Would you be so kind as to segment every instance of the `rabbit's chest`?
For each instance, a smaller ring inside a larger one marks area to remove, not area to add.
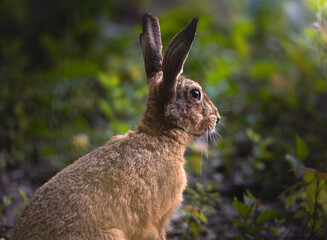
[[[182,198],[182,194],[187,182],[186,173],[184,168],[183,159],[176,159],[177,161],[173,164],[167,164],[160,169],[160,174],[158,174],[159,178],[158,177],[159,195],[159,199],[161,199],[162,205],[166,205],[168,209],[172,203],[175,205],[175,202],[180,202]]]

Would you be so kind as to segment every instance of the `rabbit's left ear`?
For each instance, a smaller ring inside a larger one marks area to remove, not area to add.
[[[179,76],[182,72],[184,63],[187,57],[192,45],[195,36],[198,20],[196,16],[186,27],[175,36],[169,44],[165,52],[162,65],[163,71],[163,85],[161,89],[164,91],[163,94],[167,97],[171,98],[174,94],[176,90],[177,80]]]
[[[162,65],[162,44],[161,39],[160,28],[158,18],[154,15],[150,13],[145,13],[142,19],[143,29],[143,33],[140,34],[140,42],[142,49],[145,67],[147,78],[148,84],[150,79],[156,74],[161,71]]]

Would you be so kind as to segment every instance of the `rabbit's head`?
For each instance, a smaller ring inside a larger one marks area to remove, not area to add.
[[[204,92],[198,83],[180,75],[182,72],[184,63],[190,50],[195,35],[198,18],[194,18],[189,24],[172,39],[166,50],[163,59],[161,54],[162,46],[159,22],[156,16],[146,13],[143,17],[143,32],[140,36],[140,41],[143,53],[149,93],[146,112],[145,111],[142,123],[139,128],[153,133],[157,133],[168,130],[179,129],[193,136],[200,136],[206,132],[214,130],[216,124],[220,119],[218,111]]]

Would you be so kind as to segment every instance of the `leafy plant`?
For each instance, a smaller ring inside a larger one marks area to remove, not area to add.
[[[300,172],[304,174],[302,180],[299,181],[285,190],[281,195],[281,197],[286,197],[286,208],[288,209],[292,207],[295,208],[295,213],[293,217],[296,219],[303,219],[304,223],[302,237],[308,237],[305,239],[319,239],[327,234],[327,184],[326,186],[327,178],[327,173],[323,172],[319,172],[315,169],[303,168],[297,168],[292,171]]]
[[[10,195],[4,196],[2,198],[2,203],[0,205],[0,217],[3,217],[4,215],[3,211],[9,206],[12,204],[13,196],[13,194],[8,194]]]
[[[303,139],[299,136],[297,134],[295,138],[296,142],[296,155],[290,154],[289,153],[285,155],[285,158],[293,169],[298,168],[304,168],[303,160],[308,156],[308,149],[307,145]],[[294,171],[295,176],[298,178],[302,177],[303,175],[303,173],[298,171]]]
[[[274,140],[270,137],[265,138],[260,135],[260,134],[255,132],[252,128],[246,128],[246,133],[249,138],[252,142],[253,145],[252,150],[252,156],[249,157],[251,165],[253,165],[254,169],[259,170],[265,170],[267,167],[267,162],[273,157],[272,153],[268,150],[268,146],[272,144]]]
[[[268,224],[270,220],[279,219],[283,218],[285,216],[285,212],[280,210],[272,209],[266,209],[260,212],[258,209],[261,204],[261,200],[256,198],[247,190],[243,197],[243,202],[239,201],[235,198],[232,204],[240,215],[240,219],[232,219],[233,223],[240,227],[242,231],[242,236],[237,236],[237,239],[262,239],[262,232],[267,232],[272,233],[276,238],[279,234],[277,228],[273,225]]]
[[[199,183],[197,183],[195,189],[189,187],[185,189],[184,193],[186,197],[192,204],[186,205],[181,212],[184,217],[187,224],[187,228],[184,232],[183,237],[187,239],[197,239],[200,233],[204,233],[207,231],[206,226],[208,222],[207,215],[211,213],[215,207],[219,204],[220,200],[221,200],[219,192],[212,192],[212,185],[207,185],[206,187]]]
[[[199,208],[192,205],[186,205],[182,211],[182,213],[188,226],[186,230],[184,231],[183,236],[186,239],[192,238],[193,239],[197,239],[199,234],[207,231],[207,230],[205,226],[208,222],[207,218],[204,214]]]
[[[13,204],[14,196],[14,194],[10,194],[2,197],[2,201],[0,205],[0,216],[1,218],[5,216],[4,211]],[[18,189],[19,196],[20,196],[23,201],[25,207],[26,203],[27,205],[28,199],[28,198],[25,193],[22,189]],[[14,209],[13,212],[17,215],[21,214],[19,213],[21,212],[17,209]]]

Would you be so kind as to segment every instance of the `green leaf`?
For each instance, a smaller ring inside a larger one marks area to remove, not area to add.
[[[255,133],[253,129],[249,128],[247,128],[246,131],[247,136],[254,142],[255,142],[255,143],[260,141],[261,140],[261,136],[259,134]]]
[[[286,153],[285,158],[291,166],[293,168],[303,168],[304,166],[303,164],[299,162],[299,161],[296,157],[291,154],[287,154]]]
[[[118,75],[114,74],[109,76],[103,73],[99,73],[101,74],[98,74],[98,79],[99,81],[106,90],[108,92],[114,91],[112,90],[116,88],[120,85],[120,79]]]
[[[204,193],[205,191],[204,186],[200,183],[196,183],[196,187],[197,189],[200,193]]]
[[[297,212],[293,215],[294,220],[295,219],[299,219],[308,217],[307,216],[307,214],[305,212],[301,211]]]
[[[114,131],[116,131],[120,133],[126,133],[130,128],[131,127],[126,124],[121,122],[111,122],[109,125],[111,130],[112,129]]]
[[[189,225],[192,231],[192,232],[196,238],[198,235],[199,229],[199,225],[194,221],[192,221]]]
[[[309,171],[305,171],[305,173],[303,177],[303,180],[307,183],[311,183],[315,180],[316,174],[316,172],[312,171],[313,172]]]
[[[184,191],[184,192],[189,194],[194,197],[200,197],[200,196],[197,192],[197,191],[189,187],[186,187]]]
[[[261,205],[261,201],[260,199],[256,199],[251,193],[249,190],[246,190],[246,196],[244,193],[243,197],[244,201],[243,201],[246,205],[251,207],[252,209],[252,211],[256,211],[257,208]]]
[[[250,68],[249,72],[251,77],[255,79],[262,78],[267,78],[274,74],[278,71],[278,65],[275,63],[270,61],[264,60],[260,60],[252,65]]]
[[[207,218],[202,212],[199,212],[198,217],[203,223],[207,224],[208,223]]]
[[[256,221],[259,224],[266,221],[273,219],[280,218],[284,217],[286,214],[284,211],[272,209],[268,209],[261,212]]]
[[[326,181],[323,181],[324,187],[321,187],[321,190],[318,198],[318,202],[321,204],[322,208],[325,212],[326,214],[327,212],[327,190]]]
[[[271,229],[269,230],[275,234],[275,236],[279,236],[279,233],[277,228],[273,226],[272,226],[268,229]]]
[[[232,39],[234,47],[237,51],[242,57],[246,57],[249,53],[249,46],[248,37],[252,34],[253,30],[253,26],[251,22],[247,19],[243,19],[238,19],[234,24],[232,34]]]
[[[4,196],[2,200],[4,207],[10,206],[12,203],[13,195],[11,194],[7,196]]]
[[[296,137],[296,147],[297,157],[300,161],[304,159],[308,156],[308,149],[306,144],[297,134]]]
[[[297,192],[288,196],[287,199],[287,201],[285,207],[287,209],[297,201],[298,199],[302,199],[306,194],[304,190],[299,191],[301,192]]]
[[[113,118],[114,115],[112,110],[110,106],[106,100],[102,99],[99,100],[100,107],[106,117],[111,118]]]
[[[254,197],[249,190],[246,190],[246,194],[249,199],[253,202],[255,201],[255,198]]]
[[[17,209],[14,209],[13,211],[18,217],[21,213],[21,211]]]
[[[18,190],[21,197],[25,204],[28,200],[28,199],[25,193],[22,189],[19,188]]]
[[[209,82],[213,84],[217,84],[222,80],[228,78],[230,75],[230,70],[231,72],[230,66],[230,62],[229,64],[228,60],[221,58],[214,58],[212,63],[212,67],[209,66],[209,69],[207,69],[206,74],[207,77]]]
[[[236,199],[235,198],[232,204],[236,209],[239,213],[244,221],[247,221],[252,210],[252,208],[241,202]]]
[[[232,219],[232,222],[238,226],[243,227],[247,226],[246,225],[244,222],[237,219]]]
[[[218,201],[222,198],[221,197],[220,193],[216,192],[210,194],[210,198],[216,201]]]

